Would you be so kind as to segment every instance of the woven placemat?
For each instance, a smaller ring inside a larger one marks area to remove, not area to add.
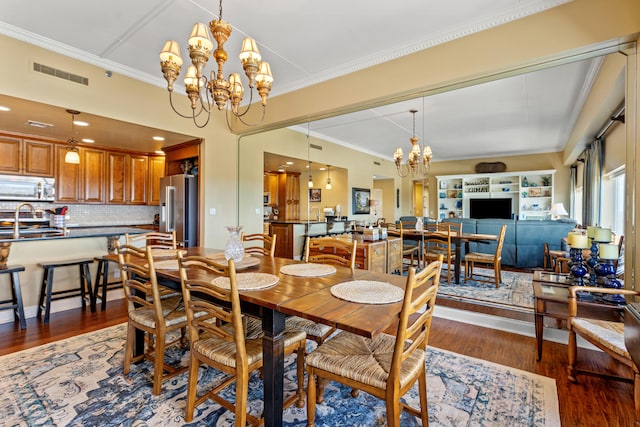
[[[177,259],[170,259],[166,260],[162,260],[154,261],[154,266],[156,270],[178,270],[179,268]],[[145,268],[149,268],[148,262],[146,265],[145,263]]]
[[[236,274],[236,278],[239,290],[255,290],[267,288],[275,285],[279,282],[279,278],[274,275],[266,273],[240,273]],[[230,289],[230,279],[227,277],[219,277],[212,280],[212,284],[225,289]]]
[[[318,277],[330,275],[336,273],[336,268],[332,265],[312,263],[304,263],[302,264],[293,264],[282,266],[280,270],[280,273],[293,276],[306,277]]]
[[[355,280],[332,286],[330,290],[332,295],[338,298],[352,302],[370,304],[383,304],[399,302],[404,299],[404,290],[398,287],[386,282],[359,280]]]
[[[259,265],[261,261],[259,257],[253,257],[249,254],[245,254],[243,258],[240,262],[236,262],[235,265],[236,270],[240,270]],[[221,253],[216,253],[207,255],[206,258],[210,259],[219,264],[226,266],[228,265],[228,261],[225,257],[224,253],[220,252]]]

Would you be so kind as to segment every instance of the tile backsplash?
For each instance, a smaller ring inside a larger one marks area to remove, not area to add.
[[[68,226],[106,226],[139,225],[152,224],[154,220],[154,216],[160,212],[160,206],[131,205],[83,204],[67,204],[68,208],[66,216],[66,222]],[[42,210],[53,210],[66,205],[57,203],[47,203],[31,202],[35,209]],[[0,202],[0,210],[7,211],[14,211],[19,202]]]

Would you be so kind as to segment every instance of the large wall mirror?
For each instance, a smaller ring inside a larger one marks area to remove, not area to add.
[[[262,229],[265,173],[273,172],[272,158],[279,162],[288,157],[311,166],[314,188],[324,189],[324,185],[317,185],[315,176],[326,177],[325,172],[316,168],[329,166],[336,179],[343,172],[346,180],[327,200],[323,193],[319,203],[309,201],[308,178],[303,170],[299,178],[300,220],[315,218],[318,214],[311,208],[324,206],[326,201],[342,207],[342,214],[363,221],[372,221],[376,217],[357,215],[351,209],[352,188],[370,188],[377,216],[394,220],[405,214],[439,218],[435,175],[473,173],[478,162],[506,160],[508,170],[557,169],[555,197],[569,207],[568,164],[572,163],[588,143],[586,135],[594,135],[624,99],[625,57],[617,52],[601,56],[561,61],[550,67],[539,66],[526,74],[511,73],[496,81],[483,81],[475,85],[325,119],[240,138],[239,147],[239,223],[253,229]],[[425,180],[418,176],[400,178],[390,160],[396,147],[402,147],[406,155],[410,147],[409,139],[414,131],[421,144],[432,146],[434,161]],[[605,173],[625,164],[624,133],[619,132],[608,141]],[[595,89],[608,93],[595,104],[589,97]],[[412,127],[410,109],[418,110]],[[584,135],[573,135],[572,130]]]

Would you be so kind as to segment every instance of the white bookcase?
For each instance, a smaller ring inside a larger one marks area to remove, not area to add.
[[[540,220],[549,218],[549,211],[553,203],[553,183],[555,170],[537,170],[533,171],[509,172],[486,174],[473,174],[437,176],[438,219],[444,219],[450,217],[470,217],[470,200],[477,198],[512,198],[512,214],[522,220]]]

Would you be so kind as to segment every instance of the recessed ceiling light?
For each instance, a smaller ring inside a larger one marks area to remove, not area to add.
[[[0,105],[0,111],[5,111],[3,112],[11,111],[11,108],[4,106]]]
[[[156,141],[164,141],[165,139],[164,137],[158,136],[153,136],[153,138],[152,139]]]
[[[82,142],[89,143],[93,143],[96,141],[90,138],[84,138],[83,137]]]
[[[285,170],[283,169],[278,169],[278,172],[285,172]]]
[[[292,165],[295,163],[291,161],[287,161],[286,164],[288,165]]]
[[[327,169],[325,167],[321,167],[319,170],[323,171]]]
[[[164,155],[165,154],[163,150],[155,150],[155,153],[160,155]]]
[[[77,126],[85,127],[89,126],[89,123],[84,121],[82,121],[74,120],[74,124]]]

